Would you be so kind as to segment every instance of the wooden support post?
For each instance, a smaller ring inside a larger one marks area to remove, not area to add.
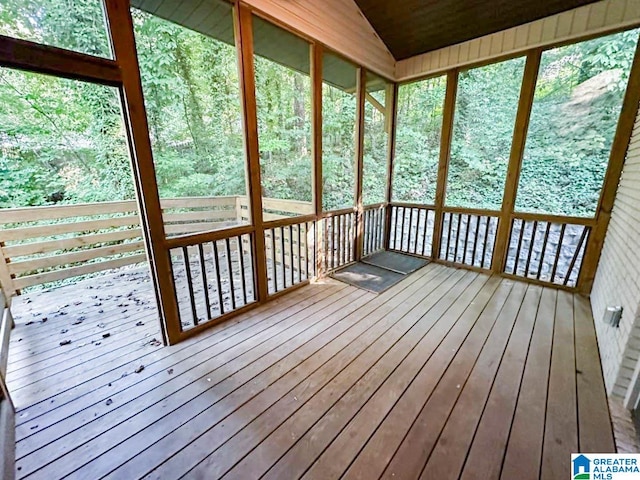
[[[390,116],[386,119],[389,126],[388,156],[387,171],[387,182],[386,189],[384,226],[383,249],[389,250],[391,222],[391,204],[393,197],[393,169],[395,153],[397,112],[398,92],[398,84],[394,83],[387,91],[387,115]]]
[[[495,273],[502,273],[507,258],[511,225],[511,220],[515,207],[517,192],[531,111],[534,99],[536,85],[541,57],[542,49],[534,49],[528,53],[523,78],[520,94],[509,161],[497,234],[493,252],[491,269]]]
[[[356,170],[355,195],[356,205],[356,231],[354,257],[355,261],[359,261],[362,257],[364,246],[364,240],[363,179],[364,132],[365,124],[365,113],[366,71],[362,66],[358,71],[357,86],[357,111],[356,144],[356,156],[355,160]]]
[[[9,270],[8,264],[10,260],[6,255],[3,248],[4,244],[0,241],[0,289],[4,291],[6,295],[7,299],[8,305],[10,305],[12,297],[18,293],[15,287],[14,281],[12,276]],[[4,305],[0,304],[0,312],[2,309]]]
[[[165,343],[175,343],[179,340],[181,332],[179,315],[169,253],[164,244],[165,236],[162,214],[156,179],[143,96],[132,22],[128,0],[105,0],[105,7],[113,50],[122,75],[121,95],[132,161],[141,224],[149,258],[149,263],[161,320],[161,327]]]
[[[322,124],[322,100],[323,78],[323,47],[317,43],[310,46],[311,57],[312,104],[312,128],[313,136],[312,141],[313,157],[313,194],[314,212],[316,217],[315,230],[315,239],[321,239],[322,229],[320,220],[323,209],[323,176],[322,153],[322,141],[323,137]],[[316,245],[314,245],[316,252],[316,266],[319,278],[324,274],[323,267],[324,251],[321,241],[317,240]]]
[[[589,237],[580,274],[577,283],[577,290],[584,294],[589,294],[592,288],[616,196],[637,114],[640,101],[640,42],[636,49],[622,108],[613,142],[603,186],[596,214],[596,223]]]
[[[443,117],[439,162],[437,179],[435,201],[435,209],[434,228],[431,255],[433,259],[438,259],[440,250],[442,231],[442,224],[446,192],[446,187],[451,147],[455,105],[456,101],[458,78],[458,68],[447,73],[447,81]]]
[[[258,303],[264,302],[268,296],[268,280],[263,219],[263,213],[258,135],[257,109],[255,91],[255,81],[253,43],[252,12],[242,3],[236,3],[234,10],[234,28],[238,55],[239,75],[241,83],[241,91],[245,153],[248,164],[248,179],[250,208],[252,222],[255,228],[255,240],[254,245],[255,271]]]

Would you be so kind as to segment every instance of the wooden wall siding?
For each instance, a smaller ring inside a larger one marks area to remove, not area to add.
[[[588,5],[476,39],[440,49],[397,62],[395,76],[397,81],[404,81],[453,68],[480,62],[497,57],[516,54],[532,48],[554,44],[586,36],[602,34],[611,31],[640,24],[640,0],[605,0]]]
[[[357,6],[354,0],[325,0],[321,2],[313,0],[298,0],[294,2],[289,0],[246,0],[245,3],[268,18],[284,24],[312,39],[317,41],[343,55],[349,59],[379,74],[392,79],[395,73],[395,60],[385,45]]]
[[[640,115],[637,115],[623,171],[596,275],[591,297],[592,307],[598,338],[604,376],[608,392],[620,397],[626,397],[628,404],[638,392],[631,391],[638,378],[638,360],[640,356],[640,273],[640,252],[638,248],[640,241]],[[619,329],[605,324],[602,320],[606,306],[619,305],[623,307],[623,314]]]

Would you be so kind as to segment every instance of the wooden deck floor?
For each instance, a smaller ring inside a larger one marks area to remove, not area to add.
[[[149,340],[159,335],[148,286],[128,296],[122,282],[114,281],[115,295],[100,287],[66,350],[59,345],[61,329],[72,329],[74,299],[57,293],[68,315],[50,315],[45,323],[25,325],[25,314],[13,333],[9,381],[19,412],[17,418],[17,461],[19,478],[124,479],[144,478],[307,479],[550,479],[569,478],[570,452],[611,452],[615,449],[588,301],[568,293],[432,264],[413,274],[383,294],[376,295],[333,281],[307,286],[178,345],[164,348]],[[100,306],[110,294],[109,309]],[[39,304],[34,300],[19,310]]]

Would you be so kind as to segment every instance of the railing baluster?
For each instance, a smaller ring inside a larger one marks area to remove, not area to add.
[[[348,239],[349,245],[349,260],[354,262],[355,256],[354,248],[355,238],[355,215],[353,212],[349,214],[349,241]]]
[[[227,260],[228,272],[229,276],[230,294],[232,307],[232,311],[236,309],[235,290],[233,276],[232,262],[231,258],[230,239],[226,237],[225,244]]]
[[[486,268],[485,266],[487,262],[486,261],[486,253],[487,249],[486,249],[488,241],[489,236],[489,227],[491,220],[490,216],[485,216],[486,219],[483,239],[482,243],[481,266],[482,268]]]
[[[324,263],[325,271],[329,270],[329,257],[330,253],[329,242],[329,234],[328,236],[329,229],[329,225],[330,217],[326,217],[323,221],[324,231],[324,237],[323,239],[324,247],[323,251],[324,255]]]
[[[293,234],[292,225],[289,225],[288,229],[289,231],[289,253],[290,261],[291,285],[295,284],[294,270],[295,262],[294,264],[293,247]]]
[[[222,286],[220,270],[219,254],[217,245],[217,241],[212,242],[214,254],[217,286],[219,305],[220,315],[225,313],[222,290]]]
[[[421,249],[419,243],[421,235],[421,222],[423,209],[416,206],[416,213],[415,234],[413,254],[417,254]]]
[[[571,261],[567,270],[567,272],[564,280],[563,285],[567,285],[573,272],[574,267],[580,252],[582,248],[583,243],[585,240],[587,234],[588,228],[587,226],[583,226],[583,230]]]
[[[520,254],[524,236],[524,232],[528,223],[524,220],[520,220],[520,232],[518,238],[516,253],[514,260],[513,275],[517,275],[518,271],[518,267]]]
[[[334,269],[339,268],[339,255],[338,257],[339,251],[339,218],[333,215],[332,220],[332,265]]]
[[[253,233],[248,235],[249,243],[249,248],[248,250],[251,267],[250,272],[251,270],[252,288],[252,301],[256,301],[256,275],[254,266],[253,249],[254,244],[255,245],[253,235]]]
[[[540,257],[536,279],[539,280],[541,275],[542,268],[544,263],[544,259],[546,254],[546,248],[550,231],[551,222],[546,222],[545,234],[544,237],[543,244],[541,252],[541,257]]]
[[[389,233],[389,244],[391,249],[396,250],[397,248],[396,244],[397,232],[397,207],[392,205],[391,210],[391,219],[390,226],[391,230]],[[390,236],[393,232],[393,238]]]
[[[537,229],[538,223],[536,219],[533,223],[532,231],[530,239],[529,250],[525,266],[524,277],[528,277],[529,273],[531,257],[532,257],[532,253],[534,249],[535,241],[535,237],[537,233]]]
[[[370,230],[371,234],[370,246],[369,255],[376,251],[377,235],[377,210],[370,210],[371,228]]]
[[[457,216],[457,227],[455,232],[456,234],[455,248],[454,257],[454,262],[458,264],[458,255],[460,240],[461,228],[462,228],[461,224],[462,214],[458,213]]]
[[[384,240],[386,233],[386,207],[382,207],[384,208],[379,209],[378,213],[379,219],[378,239],[377,248],[379,250],[383,249],[384,244]]]
[[[302,225],[298,223],[297,228],[297,232],[298,254],[298,281],[301,282],[302,280],[302,257],[301,236],[301,229]]]
[[[317,277],[318,273],[317,254],[318,256],[318,247],[317,243],[318,239],[318,234],[317,230],[319,227],[316,221],[312,222],[313,234],[313,256],[312,254],[313,260],[312,270],[314,273],[314,277]],[[309,247],[307,242],[307,256]],[[308,264],[307,266],[307,275],[308,273]],[[308,228],[307,231],[308,232]]]
[[[363,215],[364,223],[363,233],[364,237],[362,249],[362,256],[366,257],[369,253],[369,242],[371,239],[371,235],[369,231],[371,228],[371,223],[369,220],[369,210],[365,210]]]
[[[407,246],[406,251],[409,252],[411,251],[411,239],[413,227],[413,214],[414,209],[411,207],[409,210],[409,222],[407,240]]]
[[[211,316],[211,310],[209,294],[207,274],[206,271],[206,265],[205,261],[204,254],[203,244],[199,243],[198,246],[198,251],[200,260],[200,264],[202,272],[205,303],[206,312],[208,316]]]
[[[400,208],[402,207],[396,207],[395,209],[395,213],[394,236],[394,246],[395,250],[401,250],[401,235],[399,231],[399,224],[400,220],[399,218],[400,212]],[[398,238],[399,240],[400,238],[400,244],[399,242]]]
[[[372,251],[371,254],[379,249],[379,241],[380,225],[379,208],[372,211],[374,229],[373,227]]]
[[[236,237],[236,244],[238,248],[239,266],[240,266],[241,280],[242,289],[244,305],[248,304],[247,303],[246,280],[245,276],[244,255],[242,245],[242,237]]]
[[[464,264],[466,264],[467,251],[468,251],[469,238],[471,222],[471,215],[467,213],[466,230],[464,243],[464,247],[462,262]]]
[[[282,279],[283,283],[283,289],[287,289],[286,280],[286,274],[285,251],[284,227],[279,227],[280,234],[281,262]]]
[[[369,254],[373,253],[375,250],[376,227],[376,221],[375,210],[370,210],[369,216],[370,220],[370,227],[369,232],[370,230]]]
[[[445,256],[444,260],[449,261],[450,244],[451,238],[452,228],[453,218],[453,214],[451,213],[443,213],[444,216],[447,217],[447,226],[448,224],[447,238]]]
[[[426,209],[424,209],[424,218],[423,235],[422,252],[422,256],[426,256],[426,250],[428,231],[428,227],[430,210]]]
[[[182,247],[183,255],[185,266],[185,270],[189,295],[190,304],[193,318],[194,325],[198,325],[198,319],[196,306],[195,301],[195,297],[192,278],[191,270],[188,252],[187,247]]]
[[[556,254],[552,271],[550,283],[555,283],[555,278],[559,260],[561,253],[565,232],[566,228],[566,224],[562,224],[560,232],[560,236],[558,241]]]
[[[405,224],[406,208],[401,206],[402,210],[401,226],[400,233],[400,246],[399,250],[404,252],[404,226]]]
[[[339,228],[340,232],[339,249],[340,267],[346,262],[346,255],[345,242],[346,234],[345,236],[346,226],[346,215],[341,214],[339,218]]]
[[[474,240],[472,252],[473,252],[471,264],[473,266],[475,266],[476,256],[477,252],[478,240],[479,233],[480,215],[475,215],[475,225],[474,229],[475,231],[474,236]]]
[[[272,265],[273,271],[274,289],[274,293],[278,293],[278,287],[277,262],[277,258],[275,228],[271,229],[272,251]]]

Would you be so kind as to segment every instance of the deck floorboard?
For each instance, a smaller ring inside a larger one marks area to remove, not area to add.
[[[613,436],[588,300],[580,296],[476,272],[429,264],[379,296],[333,280],[305,286],[174,346],[161,348],[159,326],[148,277],[140,272],[86,280],[78,284],[20,298],[14,303],[17,324],[11,339],[8,382],[16,403],[17,479],[157,478],[294,479],[511,479],[560,478],[569,474],[569,453],[577,451],[614,451]]]

